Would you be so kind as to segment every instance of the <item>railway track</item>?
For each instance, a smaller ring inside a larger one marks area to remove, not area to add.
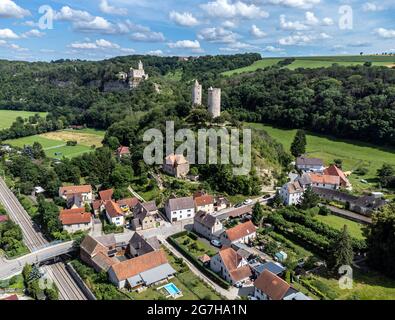
[[[28,214],[14,194],[8,187],[2,178],[0,178],[0,200],[12,220],[21,227],[25,244],[31,252],[33,252],[49,244],[37,227],[33,222]],[[60,299],[65,300],[86,300],[86,298],[66,269],[64,263],[59,263],[45,267],[50,277],[56,284],[59,289]]]

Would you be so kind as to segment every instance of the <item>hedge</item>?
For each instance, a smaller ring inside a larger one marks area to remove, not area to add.
[[[218,284],[220,286],[225,289],[229,289],[230,288],[230,284],[223,279],[217,274],[211,270],[207,268],[198,260],[186,250],[181,246],[178,243],[175,239],[184,236],[188,234],[188,232],[184,232],[168,237],[167,240],[172,246],[184,256],[197,268],[210,279],[214,282]]]

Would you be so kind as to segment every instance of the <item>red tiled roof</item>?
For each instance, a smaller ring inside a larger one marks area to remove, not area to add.
[[[18,296],[15,294],[12,295],[5,298],[1,299],[0,300],[7,301],[14,301],[19,300]]]
[[[62,225],[66,225],[83,224],[87,224],[91,222],[92,218],[91,214],[86,212],[82,213],[65,213],[62,211],[59,216],[60,222],[61,220]],[[71,210],[63,210],[66,211],[73,211]]]
[[[117,152],[119,155],[130,154],[130,151],[129,147],[121,146],[117,149]]]
[[[112,198],[114,191],[113,189],[107,189],[109,190],[104,190],[99,192],[100,199],[103,201],[107,201],[112,200]]]
[[[92,187],[89,185],[83,185],[81,186],[72,186],[60,187],[60,193],[64,195],[69,195],[85,193],[91,193],[92,191]]]
[[[331,176],[335,176],[340,178],[340,181],[341,185],[346,187],[351,185],[349,181],[345,175],[343,171],[336,166],[335,165],[331,165],[331,166],[327,168],[324,170],[324,174]]]
[[[254,283],[255,287],[262,291],[264,293],[272,300],[282,300],[287,292],[292,287],[288,283],[279,277],[268,270],[264,270],[256,280]]]
[[[117,204],[121,206],[125,206],[125,205],[132,209],[139,203],[139,200],[137,198],[133,197],[133,198],[122,199],[117,201]]]
[[[154,251],[132,259],[124,261],[120,263],[113,265],[111,268],[114,272],[118,280],[122,281],[139,274],[140,273],[152,269],[168,262],[165,252],[162,250]]]
[[[252,222],[248,221],[244,223],[236,226],[225,231],[229,240],[233,242],[234,241],[240,239],[256,232],[256,228]]]
[[[8,216],[4,215],[0,215],[0,223],[3,222],[5,222],[9,220]]]
[[[108,214],[111,218],[115,218],[119,216],[123,216],[123,213],[118,204],[113,201],[107,201],[105,205],[105,208]]]
[[[251,276],[252,275],[250,267],[247,265],[241,267],[237,267],[243,259],[233,248],[227,248],[219,251],[219,254],[223,263],[225,267],[228,271],[232,279],[237,282],[238,281],[245,279]]]
[[[340,178],[337,176],[327,175],[325,174],[323,175],[311,173],[309,175],[312,183],[323,184],[336,185],[340,185]]]
[[[81,214],[85,213],[85,208],[76,208],[74,209],[65,209],[60,211],[61,216],[63,214]]]
[[[203,206],[211,204],[214,204],[214,200],[213,196],[209,195],[204,195],[195,198],[195,202],[196,206]]]

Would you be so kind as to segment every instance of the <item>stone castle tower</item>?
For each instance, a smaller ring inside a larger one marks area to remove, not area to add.
[[[193,106],[198,105],[198,106],[202,105],[202,85],[199,84],[198,80],[196,80],[194,85],[192,89],[192,100]]]
[[[214,118],[218,118],[221,114],[221,89],[219,88],[214,88],[210,87],[208,91],[208,111],[212,116]]]

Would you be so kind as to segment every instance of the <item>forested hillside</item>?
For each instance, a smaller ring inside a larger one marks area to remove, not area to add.
[[[302,128],[339,137],[349,138],[381,144],[395,145],[395,70],[385,67],[360,66],[350,67],[343,67],[335,65],[329,68],[288,70],[274,67],[248,74],[234,77],[224,81],[224,107],[240,120],[268,123],[287,128]]]

